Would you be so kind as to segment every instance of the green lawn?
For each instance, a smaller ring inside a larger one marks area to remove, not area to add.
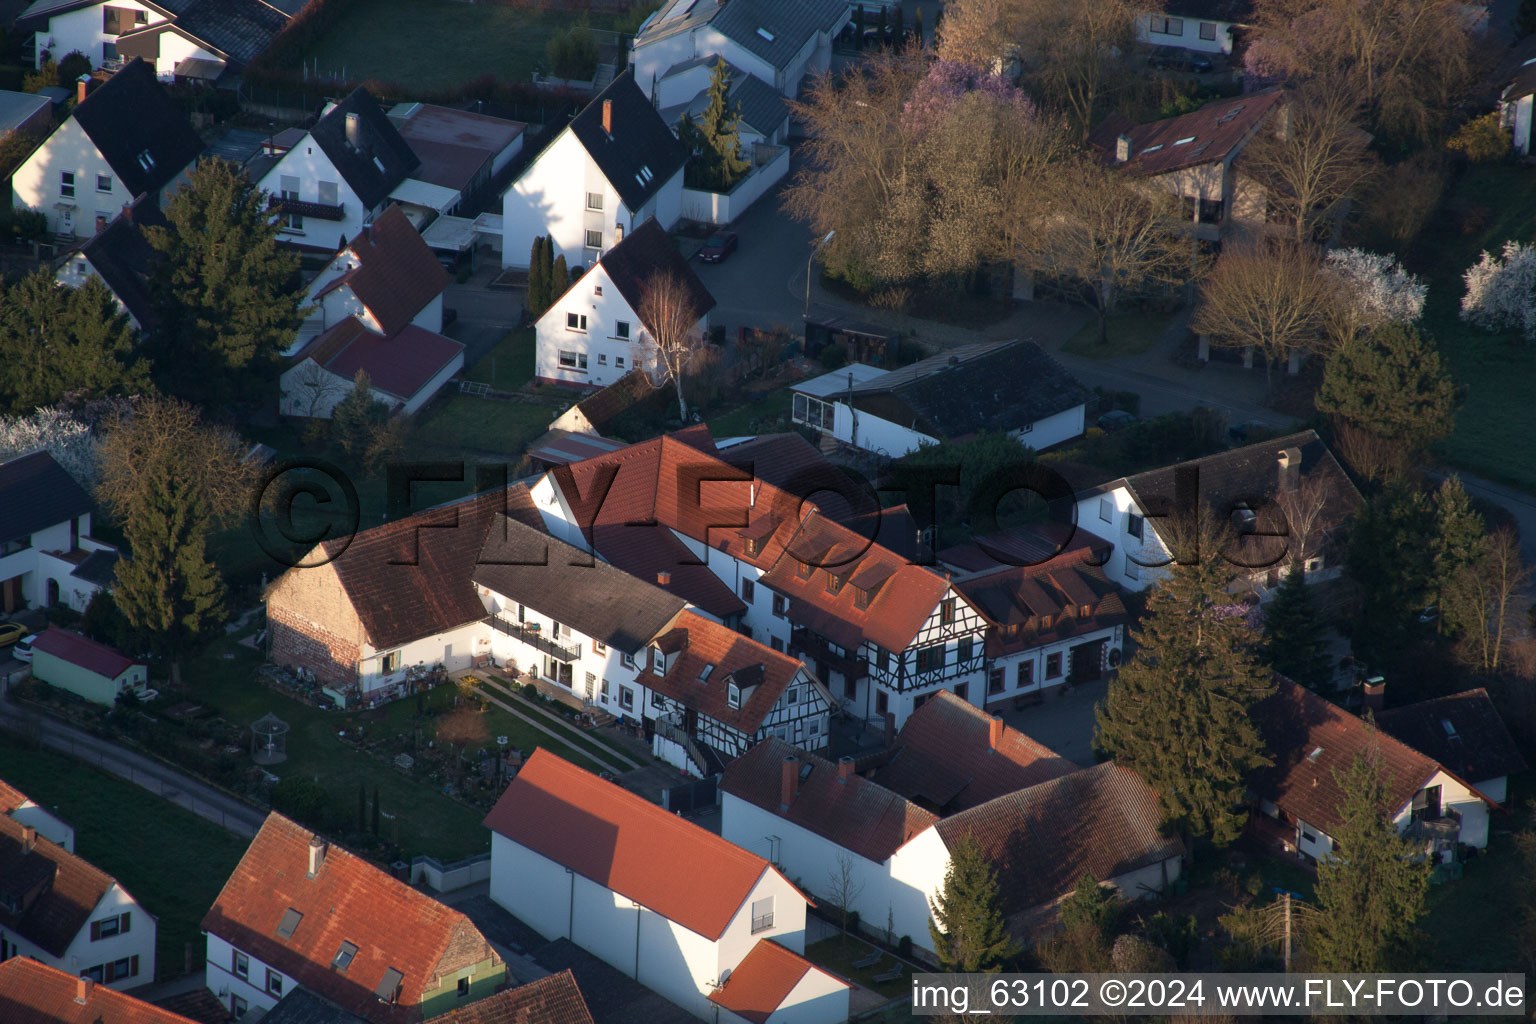
[[[707,422],[711,435],[717,439],[754,434],[776,430],[778,417],[789,415],[789,397],[786,391],[774,391],[745,405],[711,416]]]
[[[889,971],[898,961],[888,953],[874,968],[855,968],[852,963],[866,958],[875,948],[852,936],[844,937],[840,935],[808,945],[805,950],[806,958],[844,978],[850,979],[890,999],[905,994],[909,991],[913,970],[907,966],[901,979],[877,983],[872,980],[876,974]]]
[[[528,384],[535,372],[536,336],[532,327],[508,333],[491,351],[463,374],[465,379],[489,384],[494,390],[514,391]]]
[[[321,75],[343,75],[350,80],[374,79],[403,83],[422,89],[450,89],[489,72],[504,81],[527,82],[546,62],[546,45],[551,36],[570,27],[575,18],[567,13],[532,9],[531,5],[507,3],[464,3],[453,0],[368,0],[355,4],[303,58],[309,66],[317,64]],[[596,14],[589,19],[594,28],[609,28],[613,19]],[[451,50],[432,43],[436,40],[454,40]]]
[[[501,453],[514,462],[523,454],[529,443],[547,431],[549,423],[559,415],[558,410],[546,404],[499,401],[467,395],[453,395],[435,404],[417,428],[417,439],[424,444]]]
[[[1172,314],[1138,312],[1111,317],[1107,324],[1107,342],[1100,345],[1097,335],[1098,327],[1097,317],[1093,318],[1064,345],[1063,351],[1086,358],[1111,359],[1141,354],[1157,343],[1172,320]]]
[[[1455,433],[1436,448],[1439,454],[1453,466],[1536,493],[1536,402],[1531,401],[1532,380],[1536,380],[1536,345],[1522,341],[1516,333],[1494,334],[1463,323],[1456,318],[1464,288],[1461,276],[1483,250],[1498,252],[1505,240],[1529,241],[1536,237],[1536,182],[1524,166],[1470,166],[1449,191],[1444,208],[1420,241],[1415,269],[1431,282],[1423,326],[1433,334],[1456,380],[1466,388],[1465,404],[1459,409]]]
[[[204,945],[198,925],[246,848],[247,841],[122,779],[47,750],[22,750],[9,739],[0,739],[0,776],[76,828],[76,853],[116,878],[158,921],[158,969],[162,978],[182,974],[186,947],[190,946],[194,971],[203,961]]]

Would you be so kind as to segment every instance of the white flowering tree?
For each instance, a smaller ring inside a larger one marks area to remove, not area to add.
[[[1461,304],[1460,319],[1489,330],[1519,329],[1527,339],[1536,339],[1536,245],[1506,241],[1500,257],[1483,251],[1479,261],[1464,274],[1466,292]]]
[[[1393,257],[1356,248],[1334,250],[1328,253],[1321,268],[1324,278],[1333,285],[1334,297],[1329,310],[1329,330],[1336,345],[1343,345],[1389,323],[1412,324],[1422,317],[1428,286],[1417,276],[1409,272]]]
[[[61,467],[87,490],[93,489],[98,476],[98,442],[91,427],[85,422],[56,407],[44,407],[25,417],[0,417],[0,462],[41,449],[47,449]]]

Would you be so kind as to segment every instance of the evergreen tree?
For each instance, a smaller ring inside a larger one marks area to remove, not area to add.
[[[1362,606],[1351,637],[1352,652],[1374,671],[1386,672],[1403,656],[1417,626],[1418,613],[1431,601],[1434,590],[1433,556],[1435,527],[1433,511],[1425,495],[1399,480],[1368,500],[1351,527],[1345,568],[1360,588]]]
[[[147,242],[163,256],[150,282],[162,323],[152,337],[163,388],[195,401],[228,401],[236,398],[269,401],[281,364],[281,351],[292,342],[301,324],[305,287],[298,274],[298,256],[278,243],[280,225],[268,209],[267,198],[238,167],[216,158],[201,162],[164,208],[169,226],[145,228]]]
[[[740,106],[729,102],[730,74],[723,58],[719,58],[712,68],[708,104],[696,124],[686,115],[678,136],[685,146],[692,145],[689,167],[694,187],[726,193],[750,170],[750,162],[742,158],[739,136]]]
[[[922,8],[918,5],[914,10],[913,40],[920,46],[924,45],[923,22]]]
[[[1073,893],[1063,900],[1060,907],[1060,920],[1064,928],[1070,931],[1082,927],[1090,927],[1103,938],[1109,938],[1119,909],[1119,903],[1114,890],[1102,885],[1091,873],[1085,872],[1079,880]]]
[[[1434,592],[1433,599],[1438,611],[1438,628],[1445,633],[1457,636],[1467,629],[1476,627],[1475,615],[1478,610],[1475,606],[1449,599],[1465,572],[1476,569],[1485,557],[1484,541],[1487,535],[1486,525],[1481,515],[1472,508],[1471,502],[1458,476],[1453,474],[1445,479],[1434,495],[1435,526],[1431,560]]]
[[[332,425],[333,438],[350,459],[361,459],[366,454],[378,427],[387,422],[389,417],[389,408],[375,398],[368,373],[360,369],[356,373],[352,390],[333,408]]]
[[[1327,648],[1326,627],[1310,587],[1305,582],[1305,569],[1297,562],[1285,574],[1265,614],[1265,658],[1274,670],[1309,689],[1320,690],[1332,680],[1332,664]]]
[[[544,236],[535,236],[531,246],[528,284],[525,303],[531,317],[538,318],[547,308],[547,304],[544,300],[546,289],[547,272],[543,262],[543,248]]]
[[[358,809],[357,826],[359,832],[367,832],[367,800],[366,783],[360,780],[358,787]]]
[[[563,253],[554,258],[550,278],[549,305],[553,305],[566,291],[571,283],[571,279],[565,255]]]
[[[1246,820],[1247,776],[1269,761],[1248,710],[1274,689],[1270,672],[1257,659],[1260,635],[1226,590],[1234,577],[1233,567],[1220,554],[1226,538],[1197,522],[1167,524],[1184,564],[1173,563],[1152,591],[1137,640],[1137,654],[1125,664],[1097,713],[1097,744],[1125,767],[1137,772],[1159,795],[1167,821],[1225,846],[1238,836]]]
[[[1392,323],[1378,328],[1367,338],[1340,347],[1327,361],[1315,401],[1317,410],[1340,418],[1366,434],[1401,447],[1404,459],[1411,459],[1452,432],[1459,391],[1443,365],[1433,340],[1412,326]]]
[[[56,404],[67,396],[86,398],[139,393],[149,390],[149,363],[135,353],[135,331],[99,277],[91,276],[78,288],[60,288],[49,270],[40,269],[0,293],[0,412],[30,414],[34,408]]]
[[[1394,809],[1378,754],[1357,757],[1347,772],[1334,774],[1342,794],[1333,855],[1318,865],[1316,892],[1318,913],[1305,940],[1313,971],[1380,973],[1408,969],[1412,951],[1420,936],[1415,924],[1424,912],[1431,867],[1398,832],[1390,817]]]
[[[907,38],[904,13],[903,7],[898,6],[895,10],[893,29],[893,37],[895,42],[899,45],[904,44]]]
[[[856,32],[856,46],[862,50],[865,36],[866,24],[866,17],[865,10],[861,2],[855,7],[855,13],[854,20]],[[30,89],[27,91],[36,91]]]
[[[1018,953],[1018,947],[1007,933],[1000,905],[1000,893],[994,869],[972,838],[963,835],[950,849],[950,862],[941,888],[930,902],[932,917],[929,923],[930,936],[942,970],[950,972],[996,973]]]
[[[881,46],[885,45],[888,41],[889,20],[887,8],[883,6],[879,9],[878,28],[878,41]]]

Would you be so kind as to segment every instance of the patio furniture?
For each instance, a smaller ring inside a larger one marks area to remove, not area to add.
[[[898,962],[894,967],[887,971],[880,974],[874,975],[872,980],[876,983],[881,983],[897,981],[903,976],[904,970],[904,966]]]
[[[869,955],[859,960],[853,962],[852,966],[857,969],[862,969],[871,968],[877,965],[883,958],[883,953],[878,949],[872,951]]]

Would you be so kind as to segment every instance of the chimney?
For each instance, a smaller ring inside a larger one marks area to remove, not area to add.
[[[77,102],[84,102],[89,95],[91,79],[89,74],[79,76],[77,80]]]
[[[1378,712],[1382,710],[1384,705],[1384,694],[1385,682],[1382,676],[1374,676],[1365,680],[1363,684],[1363,697],[1364,711]]]
[[[1291,447],[1279,452],[1277,461],[1278,469],[1278,484],[1280,492],[1291,492],[1297,488],[1299,481],[1301,454],[1299,448]]]
[[[781,796],[780,811],[788,810],[798,792],[800,762],[797,756],[789,755],[784,758],[781,769]]]
[[[326,841],[316,836],[311,838],[308,849],[308,867],[307,878],[315,877],[323,864],[327,847]]]
[[[133,219],[133,215],[132,204],[126,203],[122,206],[121,215],[125,222],[132,223]]]
[[[36,844],[36,831],[35,827],[29,826],[24,826],[22,830],[22,850],[23,854],[32,852]]]
[[[602,103],[602,125],[606,134],[612,136],[612,99],[604,99]]]
[[[1128,135],[1122,134],[1117,137],[1116,144],[1116,163],[1122,163],[1126,162],[1132,157],[1132,146],[1131,141]]]
[[[1003,736],[1004,722],[1000,716],[994,715],[989,719],[989,749],[996,750],[1000,744]]]
[[[662,570],[657,572],[656,579],[658,585],[665,587],[671,585],[671,575],[670,571]]]
[[[345,134],[346,142],[354,149],[359,148],[360,128],[360,115],[355,112],[347,112],[345,116]]]
[[[92,995],[95,982],[90,978],[82,976],[77,978],[75,1001],[78,1004],[87,1004]]]
[[[845,784],[848,778],[854,775],[855,763],[855,758],[848,756],[841,756],[838,762],[838,781]]]

